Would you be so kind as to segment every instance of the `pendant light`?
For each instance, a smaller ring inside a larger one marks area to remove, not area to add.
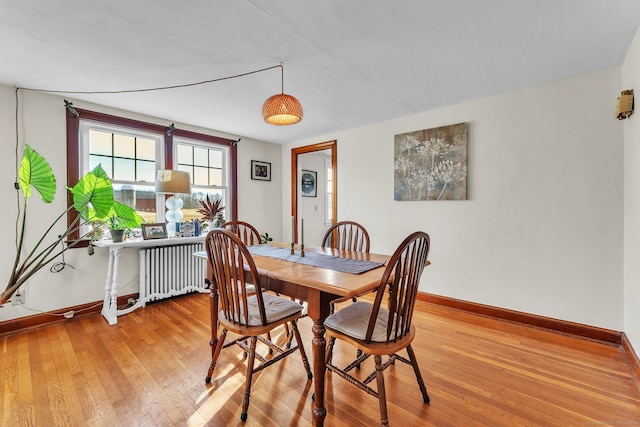
[[[300,102],[293,96],[284,93],[284,69],[281,63],[281,94],[277,94],[267,99],[264,104],[262,110],[262,114],[265,121],[270,124],[281,126],[291,125],[299,122],[303,116],[303,111]]]

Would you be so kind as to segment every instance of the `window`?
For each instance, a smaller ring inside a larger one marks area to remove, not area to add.
[[[333,179],[332,162],[330,158],[325,158],[324,162],[325,174],[326,178],[325,189],[326,187],[325,196],[325,212],[324,225],[329,226],[333,224]]]
[[[115,199],[133,208],[148,222],[157,222],[164,221],[162,202],[155,192],[155,181],[158,169],[164,169],[163,147],[164,141],[162,134],[150,132],[80,119],[80,139],[81,175],[85,174],[100,164],[112,181]]]
[[[158,169],[175,169],[189,172],[192,180],[192,195],[178,195],[184,200],[184,221],[200,217],[198,200],[202,200],[205,196],[222,198],[225,209],[224,215],[226,219],[234,219],[238,213],[235,188],[236,178],[236,148],[232,140],[176,129],[161,126],[84,110],[76,109],[79,113],[79,118],[67,113],[67,152],[68,184],[72,187],[81,176],[100,164],[112,181],[116,200],[131,206],[148,222],[164,222],[165,196],[155,194],[155,181]],[[68,218],[69,223],[75,218],[76,212],[72,210]],[[67,203],[72,204],[71,194]],[[79,238],[77,233],[73,238]]]
[[[204,199],[208,194],[210,198],[222,198],[221,206],[224,206],[223,216],[227,219],[228,193],[228,177],[227,171],[228,147],[212,147],[208,145],[204,145],[200,142],[182,138],[174,138],[175,150],[174,158],[176,159],[174,169],[188,172],[191,177],[192,195],[176,195],[183,199],[183,207],[184,221],[201,217],[197,210],[200,206],[198,201]]]

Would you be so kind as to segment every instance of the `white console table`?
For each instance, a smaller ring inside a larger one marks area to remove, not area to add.
[[[200,243],[205,241],[206,234],[196,237],[187,237],[143,240],[127,240],[123,242],[114,243],[110,240],[96,241],[91,243],[96,247],[101,248],[108,248],[109,254],[103,306],[101,313],[111,326],[117,324],[117,317],[131,312],[140,307],[142,307],[151,299],[160,296],[171,296],[157,293],[142,296],[130,307],[121,310],[117,309],[119,261],[120,256],[123,249],[132,248],[140,249],[167,246],[174,246],[192,243]]]

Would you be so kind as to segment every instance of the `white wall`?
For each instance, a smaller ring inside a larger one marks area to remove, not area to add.
[[[640,311],[638,307],[640,300],[640,162],[640,123],[637,111],[638,102],[636,101],[636,113],[622,122],[624,129],[624,181],[625,185],[624,198],[624,331],[636,351],[640,351]],[[622,67],[622,85],[621,90],[634,89],[636,100],[640,95],[640,31],[638,31],[630,47]]]
[[[52,167],[58,182],[58,189],[53,204],[43,204],[36,194],[29,200],[28,231],[28,251],[32,248],[35,240],[66,207],[66,127],[63,97],[27,91],[19,91],[20,115],[20,146],[15,150],[15,88],[0,84],[0,183],[0,196],[5,202],[0,214],[0,219],[5,231],[5,238],[0,241],[0,253],[4,254],[0,263],[0,277],[8,281],[15,254],[15,227],[17,211],[16,193],[13,187],[16,172],[16,151],[21,159],[24,143],[28,144],[45,157]],[[65,261],[75,268],[67,267],[59,273],[51,273],[47,267],[31,279],[26,287],[26,307],[6,305],[0,309],[0,321],[96,301],[103,300],[107,261],[106,250],[96,248],[95,255],[89,256],[85,249],[74,249],[65,252]],[[261,233],[268,232],[278,238],[281,234],[281,146],[244,138],[238,144],[238,214],[240,219],[253,223]],[[120,273],[120,295],[138,292],[138,264],[137,251],[130,249],[131,256],[121,256]],[[70,99],[76,107],[107,113],[167,126],[173,120],[148,117]],[[250,159],[272,162],[272,182],[250,180]],[[176,128],[236,139],[237,136],[176,123]],[[67,227],[64,220],[54,232],[60,234]],[[0,286],[7,286],[5,281]]]
[[[623,126],[612,116],[621,85],[621,69],[615,68],[489,98],[481,99],[305,141],[286,146],[282,158],[284,171],[288,169],[290,148],[337,139],[338,220],[356,220],[369,230],[373,252],[391,253],[404,237],[416,230],[428,231],[432,239],[431,262],[421,284],[421,291],[620,331],[623,327],[623,171]],[[393,201],[393,135],[461,122],[469,123],[468,154],[468,201]],[[289,184],[285,175],[283,201],[285,210],[290,206]]]
[[[282,200],[281,146],[243,138],[240,142],[238,148],[238,219],[253,224],[261,234],[268,233],[275,241],[282,240],[281,220],[282,216]],[[271,181],[251,180],[251,160],[257,160],[271,163]]]

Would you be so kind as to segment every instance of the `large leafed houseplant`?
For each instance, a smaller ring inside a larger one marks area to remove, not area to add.
[[[73,197],[73,204],[65,210],[44,230],[32,249],[28,253],[25,247],[25,233],[27,225],[28,201],[34,189],[45,203],[50,203],[54,200],[56,189],[56,180],[48,161],[26,144],[19,172],[19,184],[23,197],[23,205],[19,222],[15,260],[11,274],[5,289],[0,295],[0,307],[5,304],[22,285],[37,272],[50,263],[63,252],[76,245],[90,234],[99,224],[115,218],[126,227],[131,228],[139,227],[143,220],[133,209],[114,200],[112,183],[100,165],[85,175],[71,188],[67,187]],[[68,212],[74,208],[79,214],[61,235],[53,231],[59,221],[66,220]],[[80,230],[85,224],[93,224],[83,236],[66,244],[60,244],[67,241],[72,234]],[[30,229],[41,223],[30,222]]]

